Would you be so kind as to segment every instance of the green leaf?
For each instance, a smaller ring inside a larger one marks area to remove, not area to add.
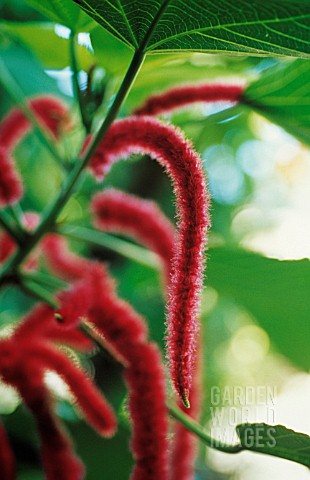
[[[266,454],[282,458],[296,462],[306,466],[310,468],[310,437],[305,434],[296,432],[281,425],[272,426],[263,423],[251,424],[246,423],[237,426],[236,428],[242,447],[247,450]]]
[[[49,92],[51,94],[55,94],[60,95],[56,81],[48,76],[44,71],[37,60],[30,51],[19,44],[18,42],[6,35],[0,35],[0,42],[1,58],[12,75],[20,87],[25,96],[35,95],[36,94]]]
[[[3,33],[11,35],[31,50],[33,54],[37,57],[45,68],[54,69],[60,69],[64,68],[70,64],[70,57],[69,42],[67,39],[59,37],[55,32],[55,26],[53,23],[41,22],[31,22],[27,23],[15,22],[1,22],[0,29]],[[77,45],[79,66],[86,71],[94,64],[94,58],[90,51],[85,46]]]
[[[310,351],[309,347],[310,329],[309,315],[310,307],[310,261],[306,259],[295,261],[283,261],[263,257],[257,254],[241,250],[223,247],[209,249],[207,272],[207,283],[217,290],[221,294],[231,297],[239,304],[246,308],[266,331],[275,347],[295,364],[303,369],[308,370],[310,365]]]
[[[64,25],[71,29],[75,32],[82,31],[87,31],[94,26],[94,22],[86,15],[83,13],[84,12],[71,2],[67,0],[27,0],[27,3],[37,10],[41,13],[45,15],[54,22]]]
[[[248,105],[272,121],[278,124],[305,143],[310,144],[310,62],[306,60],[298,59],[292,62],[286,62],[275,67],[270,68],[263,73],[260,79],[250,85],[245,92],[243,99],[244,103]]]
[[[91,17],[125,43],[135,49],[139,48],[146,52],[161,52],[187,50],[194,51],[219,52],[236,52],[254,55],[287,55],[309,57],[310,51],[309,33],[310,27],[310,12],[309,5],[305,1],[273,0],[268,1],[262,0],[251,1],[245,0],[238,0],[234,2],[203,0],[150,0],[146,2],[142,0],[131,1],[125,0],[73,0],[85,10]]]

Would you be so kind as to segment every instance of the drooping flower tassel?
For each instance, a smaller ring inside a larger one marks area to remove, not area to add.
[[[200,158],[193,150],[191,144],[187,141],[173,128],[149,117],[135,117],[114,122],[91,161],[90,168],[98,178],[102,178],[109,170],[114,162],[122,157],[127,157],[133,153],[139,153],[148,154],[159,161],[163,166],[172,180],[175,194],[179,220],[179,235],[173,263],[173,276],[170,283],[168,309],[168,337],[167,341],[171,375],[176,389],[185,404],[189,406],[188,396],[190,391],[199,325],[198,321],[199,299],[202,287],[202,281],[206,232],[210,224],[208,211],[209,203],[205,178]]]
[[[161,258],[163,267],[166,272],[170,272],[173,253],[173,245],[176,238],[174,227],[155,204],[115,190],[109,189],[94,195],[91,206],[92,211],[95,216],[95,225],[105,231],[118,232],[132,237],[138,242],[156,252]],[[169,480],[192,480],[194,476],[194,469],[197,446],[197,437],[190,432],[179,422],[174,422],[174,435],[171,447],[170,470]],[[186,409],[179,400],[179,407],[192,417],[197,420],[199,416],[201,403],[200,369],[197,367],[194,372],[192,385],[190,393],[191,405],[190,410]],[[167,285],[169,282],[169,276],[167,276]]]
[[[54,138],[58,139],[63,131],[66,131],[71,126],[69,107],[60,99],[50,95],[44,95],[33,98],[28,101],[28,106],[36,116],[38,120],[42,125]],[[17,145],[32,129],[32,124],[21,110],[17,108],[13,108],[0,123],[0,146],[10,152],[14,149]]]
[[[13,204],[19,200],[23,194],[23,187],[20,177],[15,168],[15,162],[11,154],[18,144],[32,129],[32,124],[20,109],[14,107],[0,123],[0,206],[4,206]],[[28,103],[29,107],[36,116],[39,122],[55,139],[59,139],[61,132],[68,129],[71,125],[68,106],[58,98],[51,96],[43,96],[31,99]]]
[[[198,102],[205,103],[221,101],[231,102],[235,102],[239,101],[244,90],[244,87],[240,85],[230,85],[222,83],[216,84],[208,84],[188,85],[170,89],[162,93],[153,95],[148,98],[145,103],[134,111],[134,115],[157,115],[172,111],[177,108],[183,107]]]
[[[52,410],[50,395],[44,385],[43,378],[38,378],[34,383],[31,379],[26,387],[26,384],[23,389],[21,387],[20,392],[26,405],[32,413],[36,421],[38,430],[40,437],[40,447],[45,476],[47,480],[82,480],[84,477],[84,469],[83,465],[75,454],[70,439],[54,414]]]
[[[104,343],[111,352],[125,367],[125,378],[129,392],[129,410],[132,421],[133,434],[131,446],[136,463],[131,476],[131,480],[167,480],[168,472],[168,425],[166,404],[164,372],[161,362],[160,353],[155,345],[147,341],[147,329],[144,321],[127,303],[121,300],[116,296],[114,284],[103,267],[95,263],[84,280],[91,288],[91,300],[87,318],[94,326],[96,332],[101,336]],[[79,318],[66,314],[63,322],[79,321]]]
[[[68,247],[66,240],[57,234],[47,234],[44,238],[41,244],[41,249],[44,255],[44,258],[50,271],[65,280],[75,280],[83,277],[89,268],[90,261],[71,252]]]

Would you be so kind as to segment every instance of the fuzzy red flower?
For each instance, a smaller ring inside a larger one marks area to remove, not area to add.
[[[11,336],[0,341],[0,376],[4,382],[15,387],[36,419],[41,439],[41,448],[42,458],[46,474],[48,480],[80,480],[83,476],[83,468],[73,452],[70,441],[54,416],[52,409],[52,398],[44,383],[44,376],[47,371],[53,371],[62,377],[76,399],[76,403],[89,423],[102,435],[110,436],[115,432],[116,422],[113,412],[110,407],[88,377],[67,356],[54,346],[52,342],[58,341],[79,347],[82,343],[77,335],[74,335],[74,328],[64,329],[57,323],[51,308],[45,305],[38,305],[16,329]],[[72,300],[68,292],[68,298],[62,297],[63,302]],[[6,446],[3,440],[0,450]]]
[[[100,264],[94,264],[82,281],[86,283],[91,287],[91,295],[90,306],[87,317],[94,326],[97,333],[102,336],[102,340],[111,352],[125,367],[125,378],[129,391],[129,409],[132,419],[133,429],[132,450],[136,463],[132,475],[132,480],[147,480],[167,479],[168,449],[167,431],[168,427],[164,378],[164,371],[161,364],[160,354],[156,346],[147,341],[147,328],[142,318],[125,302],[121,300],[116,296],[114,284],[105,269]],[[73,308],[71,317],[68,313],[64,317],[64,322],[77,322],[76,313]]]
[[[92,210],[95,216],[95,224],[105,231],[119,232],[125,235],[133,236],[135,240],[156,252],[161,258],[164,269],[169,273],[171,266],[175,236],[174,227],[154,203],[111,189],[95,195],[92,202]],[[194,466],[197,447],[197,438],[182,425],[178,422],[174,422],[174,440],[172,445],[170,469],[170,480],[189,480],[194,478]],[[200,371],[196,367],[193,377],[193,381],[190,393],[191,406],[187,413],[193,418],[198,419],[200,411],[201,402]],[[184,405],[179,401],[179,407],[185,411]],[[167,285],[169,282],[169,276],[167,276]]]
[[[19,200],[23,194],[23,189],[21,180],[15,168],[15,163],[11,155],[12,151],[17,145],[32,129],[32,124],[20,109],[14,107],[0,123],[0,169],[1,173],[0,180],[0,206],[12,204]],[[32,99],[28,102],[30,108],[36,115],[38,119],[42,124],[54,138],[58,139],[62,131],[66,130],[70,124],[68,107],[58,98],[50,96],[44,96]]]
[[[240,85],[214,84],[202,84],[198,85],[188,85],[170,89],[166,92],[150,96],[145,103],[134,111],[134,115],[156,115],[171,111],[178,108],[197,102],[211,102],[222,101],[235,102],[239,101],[244,91],[244,87]]]
[[[70,113],[68,107],[63,101],[56,97],[44,95],[36,98],[30,99],[28,103],[29,108],[34,112],[38,119],[38,120],[57,140],[60,136],[62,131],[66,131],[70,126]],[[13,150],[22,139],[31,131],[32,127],[31,123],[21,110],[14,107],[0,123],[0,143],[1,147],[9,151]]]
[[[141,153],[148,154],[157,159],[163,166],[172,180],[176,197],[179,220],[179,238],[173,262],[173,276],[171,280],[169,291],[168,316],[168,353],[172,378],[177,391],[187,405],[192,376],[192,371],[195,360],[196,341],[199,325],[197,320],[200,294],[202,286],[202,280],[206,231],[210,224],[208,213],[209,202],[204,174],[200,158],[193,150],[191,144],[187,141],[173,128],[149,117],[134,117],[114,123],[92,159],[90,167],[97,177],[101,178],[105,175],[116,160],[134,153]]]
[[[66,240],[57,234],[49,234],[44,237],[41,245],[41,249],[44,255],[44,258],[51,272],[66,280],[75,280],[83,277],[88,270],[91,262],[71,252],[68,248]]]

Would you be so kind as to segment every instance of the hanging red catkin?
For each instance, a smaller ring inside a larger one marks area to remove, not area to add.
[[[116,421],[115,416],[111,408],[84,372],[73,364],[63,353],[51,347],[47,344],[42,343],[36,346],[36,351],[33,352],[32,358],[36,358],[38,362],[42,362],[47,370],[52,370],[62,377],[65,382],[76,399],[76,404],[80,409],[88,423],[103,436],[108,437],[112,436],[115,432],[116,428]]]
[[[44,238],[41,244],[41,249],[44,255],[44,258],[50,271],[65,280],[75,280],[79,278],[82,278],[89,267],[90,261],[72,253],[68,248],[66,240],[57,234],[47,234]]]
[[[94,326],[98,334],[102,336],[102,340],[111,352],[125,367],[125,378],[129,392],[129,409],[132,420],[133,434],[131,446],[136,463],[132,473],[131,480],[167,480],[168,452],[168,426],[165,389],[165,376],[159,352],[156,346],[147,341],[147,330],[144,320],[125,302],[121,300],[116,296],[114,284],[104,267],[98,264],[93,264],[92,268],[83,279],[91,288],[91,295],[90,307],[87,318]],[[67,313],[63,322],[79,322],[77,314],[71,316]]]
[[[75,454],[70,439],[53,412],[51,399],[49,393],[45,387],[43,377],[39,376],[34,382],[32,378],[26,388],[20,389],[20,393],[25,403],[35,418],[40,437],[40,444],[41,454],[46,480],[82,480],[84,477],[84,469],[83,465]]]
[[[155,204],[115,190],[109,189],[95,195],[92,201],[91,208],[95,217],[95,225],[105,231],[118,232],[132,237],[138,242],[156,252],[161,258],[163,266],[166,272],[170,272],[173,253],[173,246],[176,238],[174,227]],[[178,422],[174,422],[174,436],[171,450],[170,467],[170,480],[189,480],[194,478],[194,466],[197,447],[197,437]],[[190,392],[191,406],[187,413],[193,418],[197,420],[199,416],[201,403],[200,369],[196,367]],[[180,404],[180,408],[184,410],[186,408]],[[167,285],[170,277],[167,274]]]
[[[104,231],[124,234],[131,237],[135,240],[156,253],[162,260],[165,272],[166,282],[168,283],[170,278],[171,262],[174,252],[175,230],[171,222],[164,216],[159,208],[154,202],[140,199],[140,198],[113,189],[109,189],[99,193],[94,196],[91,203],[91,210],[94,216],[94,222],[96,227]]]
[[[107,277],[102,274],[100,282],[100,271],[96,271],[93,277],[94,292],[97,298],[94,302],[89,314],[90,321],[94,323],[98,332],[102,335],[104,340],[124,363],[126,367],[124,375],[129,389],[129,409],[133,425],[132,449],[136,463],[132,475],[132,480],[165,480],[167,476],[168,448],[167,434],[168,430],[167,411],[165,404],[165,377],[159,352],[156,346],[146,341],[145,336],[146,329],[144,322],[132,309],[129,305],[117,298]],[[97,292],[102,292],[99,297]]]
[[[229,85],[219,83],[221,84],[210,84],[190,85],[169,89],[168,91],[158,94],[149,97],[143,105],[134,111],[134,115],[156,115],[168,112],[178,108],[198,102],[202,102],[206,103],[219,101],[238,102],[243,94],[244,87],[240,85]]]
[[[28,106],[36,116],[39,122],[48,130],[51,135],[57,139],[60,137],[61,133],[67,130],[71,125],[69,108],[63,101],[56,97],[44,95],[28,100]],[[20,109],[14,107],[0,123],[0,143],[1,147],[11,152],[17,145],[32,129],[32,124]]]
[[[126,157],[133,153],[139,153],[148,154],[159,161],[163,166],[172,180],[175,194],[179,220],[179,237],[173,263],[173,276],[170,282],[168,308],[168,337],[167,341],[171,375],[176,389],[185,404],[189,406],[188,396],[192,379],[192,372],[195,361],[195,355],[197,335],[199,328],[198,320],[199,298],[201,292],[204,260],[204,250],[207,228],[211,225],[208,212],[209,204],[205,178],[200,158],[193,150],[191,144],[187,141],[173,128],[149,117],[133,117],[114,123],[91,160],[90,168],[98,178],[102,178],[109,170],[114,162],[122,157]]]
[[[8,114],[0,123],[0,206],[5,206],[16,202],[23,196],[23,187],[18,173],[15,168],[15,162],[11,155],[12,151],[23,138],[31,131],[32,127],[31,123],[21,110],[14,108]],[[44,96],[31,99],[28,103],[29,107],[35,114],[38,120],[54,138],[58,139],[62,131],[67,130],[71,125],[69,117],[69,109],[60,99],[50,96]]]
[[[0,421],[0,458],[1,476],[2,480],[14,480],[16,475],[15,461],[11,447],[5,429]]]

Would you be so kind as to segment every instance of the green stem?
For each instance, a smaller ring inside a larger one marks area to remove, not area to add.
[[[64,167],[63,160],[52,142],[50,137],[48,133],[42,126],[33,112],[27,105],[24,101],[24,96],[20,88],[15,79],[7,68],[5,63],[0,57],[0,83],[7,92],[13,101],[24,114],[33,125],[34,131],[38,138],[51,154],[63,170]]]
[[[75,98],[78,104],[82,124],[85,128],[87,133],[89,133],[90,126],[87,117],[84,107],[84,101],[82,93],[80,87],[78,77],[79,70],[77,62],[76,41],[76,37],[75,33],[71,30],[70,39],[70,58],[72,73],[72,85]]]
[[[112,105],[104,121],[100,127],[98,131],[94,137],[87,151],[82,163],[86,166],[89,161],[90,160],[107,132],[108,129],[114,120],[133,83],[144,61],[145,55],[140,49],[135,52],[132,60],[125,77],[123,81]]]
[[[56,277],[41,272],[35,271],[37,272],[22,273],[20,276],[26,281],[32,281],[39,284],[44,285],[47,287],[58,290],[58,289],[62,289],[66,288],[67,284],[66,282]]]
[[[30,296],[51,306],[52,308],[57,309],[59,308],[59,305],[56,299],[46,290],[41,285],[29,280],[23,279],[25,278],[20,278],[20,282],[18,284],[23,291]]]
[[[8,207],[18,227],[20,231],[21,232],[25,232],[25,229],[22,220],[24,218],[24,214],[18,202]]]
[[[182,412],[179,408],[169,404],[168,409],[172,417],[176,419],[186,427],[186,429],[192,432],[197,436],[209,447],[227,453],[237,453],[243,450],[243,448],[240,444],[232,445],[226,444],[215,439],[206,434],[203,428],[188,415]]]
[[[157,255],[141,247],[118,238],[98,231],[93,229],[82,227],[66,225],[57,227],[58,232],[72,239],[93,244],[97,246],[106,248],[123,256],[139,263],[143,265],[157,270],[160,269],[160,262]]]
[[[0,224],[7,233],[12,237],[18,245],[22,245],[24,241],[24,232],[19,228],[11,224],[10,218],[7,215],[4,211],[0,211]]]
[[[91,144],[83,159],[77,162],[65,181],[63,186],[59,195],[51,206],[45,213],[42,222],[34,233],[12,259],[5,266],[0,274],[0,284],[5,281],[5,276],[10,274],[25,258],[46,232],[53,230],[56,221],[59,214],[69,199],[79,179],[81,174],[89,162],[115,118],[133,83],[144,60],[144,54],[138,50],[135,54],[113,103],[110,108],[106,117],[98,131],[95,135]]]

